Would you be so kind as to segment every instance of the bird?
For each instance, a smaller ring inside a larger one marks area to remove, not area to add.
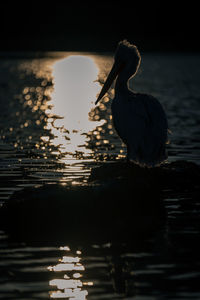
[[[168,142],[168,120],[164,109],[159,100],[158,100],[153,96],[148,94],[135,92],[129,88],[129,80],[137,74],[141,61],[141,56],[137,46],[125,40],[119,42],[114,57],[114,62],[111,70],[95,102],[96,106],[109,89],[116,78],[114,97],[112,101],[111,107],[113,123],[115,129],[121,139],[127,148],[127,161],[138,165],[141,167],[154,167],[159,166],[166,161],[168,156],[167,154],[166,145]]]

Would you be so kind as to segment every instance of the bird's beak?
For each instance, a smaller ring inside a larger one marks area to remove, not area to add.
[[[113,65],[113,66],[105,82],[97,99],[95,103],[96,104],[98,103],[108,90],[112,84],[114,80],[117,76],[123,67],[123,64],[117,63],[115,62]]]

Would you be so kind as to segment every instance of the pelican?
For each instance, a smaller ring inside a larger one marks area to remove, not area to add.
[[[109,89],[116,77],[115,94],[111,106],[114,126],[119,136],[127,147],[127,160],[143,167],[152,167],[157,166],[166,161],[167,157],[166,147],[168,127],[167,117],[163,108],[159,101],[151,95],[141,93],[137,93],[131,90],[128,83],[130,78],[136,75],[141,61],[141,57],[137,47],[126,40],[119,42],[114,58],[114,64],[105,82],[95,103],[96,105],[98,103]]]

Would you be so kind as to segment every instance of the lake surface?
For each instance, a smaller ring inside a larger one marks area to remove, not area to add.
[[[0,58],[0,179],[0,200],[1,210],[7,203],[26,198],[28,202],[37,193],[38,200],[42,202],[45,193],[48,202],[49,193],[56,195],[59,188],[76,191],[76,187],[87,187],[91,171],[97,167],[108,166],[108,171],[113,169],[109,166],[125,161],[126,149],[113,128],[111,112],[111,103],[114,92],[113,87],[96,108],[94,103],[113,61],[110,54],[53,52],[31,57],[15,52],[9,57],[2,54]],[[111,240],[105,243],[84,243],[84,233],[81,240],[75,235],[72,242],[68,237],[56,239],[28,238],[14,239],[0,227],[0,299],[89,299],[134,299],[138,300],[171,299],[200,299],[200,249],[199,245],[200,221],[199,185],[186,186],[162,190],[160,198],[166,214],[166,220],[151,238],[133,237],[131,243],[122,242],[114,243]],[[159,99],[166,111],[170,129],[168,151],[168,162],[185,161],[200,165],[200,55],[166,54],[143,54],[141,67],[135,78],[131,80],[130,85],[135,91],[149,93]],[[57,216],[55,235],[57,230],[61,232],[58,225],[59,216]],[[98,187],[101,191],[104,183],[99,180]],[[18,225],[10,219],[10,223],[13,228]],[[72,213],[66,211],[66,221]],[[61,200],[55,198],[58,207]],[[85,201],[80,191],[79,198]],[[70,201],[64,197],[61,201]],[[138,220],[137,227],[142,227]],[[36,213],[35,220],[39,218]]]

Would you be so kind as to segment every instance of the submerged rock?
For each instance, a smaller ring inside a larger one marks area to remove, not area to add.
[[[183,162],[175,162],[159,168],[149,169],[144,169],[137,166],[128,165],[125,161],[118,163],[106,163],[99,167],[92,170],[88,184],[77,186],[62,186],[58,184],[47,185],[39,188],[29,189],[16,193],[11,199],[0,211],[0,219],[1,225],[10,236],[23,240],[38,241],[69,241],[78,243],[91,242],[106,242],[112,240],[127,240],[142,239],[157,231],[165,222],[165,212],[162,195],[163,189],[191,189],[199,184],[200,172],[200,168],[193,163]]]
[[[138,189],[145,186],[151,189],[175,188],[179,188],[181,189],[186,187],[188,188],[194,186],[199,185],[200,175],[200,167],[193,162],[181,161],[175,161],[175,162],[163,164],[162,166],[153,168],[142,168],[134,164],[129,164],[125,162],[113,163],[107,163],[99,167],[92,169],[90,178],[89,179],[90,182],[110,182],[114,180],[118,180],[121,182],[128,182],[134,187]]]

